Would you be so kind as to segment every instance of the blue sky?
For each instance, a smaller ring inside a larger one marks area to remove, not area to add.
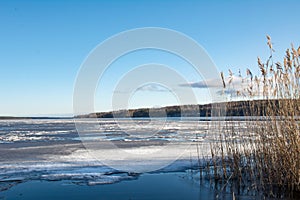
[[[13,115],[18,116],[68,114],[73,112],[72,106],[73,90],[76,77],[82,63],[92,49],[107,38],[118,33],[129,29],[145,27],[160,27],[172,29],[183,33],[194,39],[206,49],[220,71],[226,71],[230,68],[234,71],[250,68],[253,72],[258,72],[256,65],[257,55],[266,58],[268,54],[265,35],[269,34],[272,38],[278,59],[282,58],[284,50],[293,42],[297,47],[300,43],[299,2],[295,0],[279,1],[237,1],[233,0],[225,1],[157,1],[120,1],[63,1],[26,1],[2,0],[0,4],[0,88],[1,95],[0,102],[0,115]],[[96,110],[110,110],[109,98],[112,87],[109,78],[101,84],[108,90],[104,94],[96,93],[95,98],[97,103]],[[158,58],[158,62],[168,63],[177,60],[168,56],[159,56],[157,52],[144,52],[145,58],[141,55],[135,55],[140,58],[136,65]],[[173,66],[191,81],[199,81],[191,70],[182,70],[184,65],[179,62]],[[132,107],[151,106],[151,102],[139,98],[137,92]],[[174,103],[159,101],[160,94],[151,93],[153,106]],[[111,73],[115,74],[119,70],[116,66]],[[165,94],[164,99],[169,98],[170,94]]]

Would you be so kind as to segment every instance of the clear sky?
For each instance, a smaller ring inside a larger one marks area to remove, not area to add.
[[[82,63],[92,49],[110,36],[129,29],[145,27],[162,27],[176,30],[190,36],[206,49],[220,71],[225,71],[229,68],[236,72],[240,69],[250,68],[257,73],[256,60],[258,55],[265,59],[268,54],[265,35],[269,34],[272,38],[278,58],[282,58],[284,50],[293,42],[297,47],[300,43],[299,1],[295,0],[275,1],[258,0],[240,1],[236,0],[204,1],[173,0],[133,1],[110,0],[104,1],[55,0],[31,1],[0,0],[0,7],[0,115],[28,116],[33,115],[69,114],[73,112],[72,106],[73,90],[76,77]],[[105,83],[105,77],[102,84],[108,90],[106,94],[95,94],[98,104],[94,107],[98,110],[107,110],[111,108],[107,99],[111,85],[108,78]],[[136,64],[151,61],[155,58],[164,63],[175,62],[177,58],[171,58],[167,55],[159,57],[159,52],[150,52],[142,54],[148,56],[136,55],[140,60]],[[138,92],[137,97],[131,101],[132,107],[150,106],[145,99],[138,99]],[[184,75],[188,77],[189,81],[199,81],[190,70],[183,70]],[[178,61],[175,68],[180,71],[185,64]],[[174,102],[162,102],[157,98],[153,105],[159,104],[171,104]],[[118,71],[118,67],[114,67],[112,74]],[[165,94],[164,100],[172,98]]]

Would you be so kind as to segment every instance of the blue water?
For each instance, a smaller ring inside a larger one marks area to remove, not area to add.
[[[200,186],[199,182],[194,181],[185,173],[164,173],[162,174],[147,174],[141,175],[137,180],[123,181],[118,183],[112,184],[90,186],[73,184],[69,181],[57,181],[53,182],[45,181],[33,181],[19,184],[8,190],[0,193],[0,199],[15,200],[20,199],[24,200],[41,199],[45,200],[60,199],[72,199],[76,200],[85,199],[108,199],[112,200],[145,199],[149,199],[163,200],[168,199],[181,200],[185,199],[189,200],[208,199],[215,199],[217,194],[213,190],[203,186]],[[229,194],[222,196],[231,199],[231,195]]]

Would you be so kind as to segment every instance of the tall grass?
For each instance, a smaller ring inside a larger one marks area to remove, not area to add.
[[[233,193],[239,193],[243,192],[252,195],[261,195],[264,197],[282,197],[288,195],[290,196],[300,192],[300,134],[299,127],[300,105],[300,64],[299,66],[300,46],[297,50],[291,44],[291,49],[287,49],[282,63],[278,62],[274,62],[273,55],[274,51],[272,45],[271,38],[267,35],[267,44],[270,51],[270,56],[264,63],[259,57],[257,62],[261,74],[255,75],[247,68],[244,80],[248,85],[236,91],[236,95],[241,96],[246,100],[244,107],[244,114],[247,116],[253,116],[244,121],[226,121],[224,125],[219,126],[217,132],[216,139],[211,145],[211,152],[212,158],[206,170],[207,177],[216,182],[220,190],[230,189]],[[224,89],[232,87],[230,82],[226,83],[222,72],[222,77],[224,85]],[[263,99],[258,106],[256,99]]]

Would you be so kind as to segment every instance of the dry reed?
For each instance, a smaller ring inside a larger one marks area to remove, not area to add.
[[[299,96],[300,88],[300,64],[299,66],[300,46],[297,50],[291,44],[291,49],[287,49],[282,63],[273,61],[273,49],[270,36],[267,36],[267,44],[270,51],[270,57],[264,62],[258,57],[258,66],[260,70],[260,74],[254,77],[251,71],[247,68],[246,76],[243,80],[247,82],[247,87],[243,88],[236,92],[236,95],[242,95],[248,100],[244,102],[244,116],[249,116],[246,121],[239,121],[229,120],[218,126],[215,130],[216,136],[215,140],[211,144],[211,159],[206,165],[206,177],[218,183],[214,186],[221,191],[226,190],[236,194],[244,193],[252,195],[270,198],[281,198],[287,196],[292,196],[300,192],[300,135],[299,128],[300,100]],[[221,73],[224,89],[229,88],[232,83],[230,78],[229,83],[225,83],[223,72]],[[229,70],[231,77],[233,73]],[[255,100],[260,99],[264,101]]]

